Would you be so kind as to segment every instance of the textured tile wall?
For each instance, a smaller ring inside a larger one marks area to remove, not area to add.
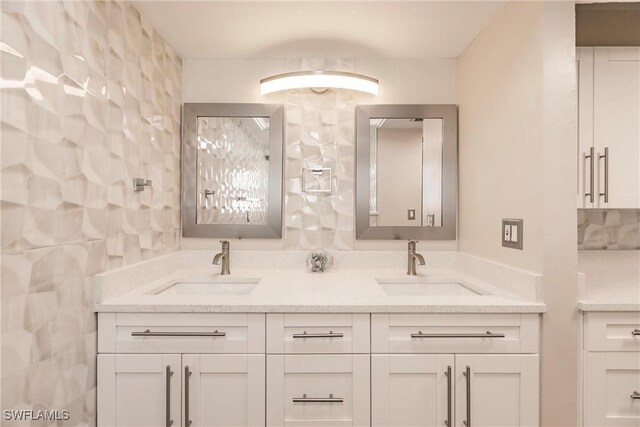
[[[640,249],[640,210],[636,209],[613,209],[609,210],[591,209],[580,209],[578,212],[578,247],[582,250],[600,250],[604,249],[617,250],[635,250]]]
[[[352,91],[330,91],[322,95],[314,94],[307,90],[294,90],[287,93],[285,109],[286,131],[285,153],[286,157],[285,174],[285,248],[291,250],[352,250],[354,245],[355,139],[355,97]],[[332,168],[332,192],[328,194],[302,192],[302,168],[312,168],[327,167]],[[342,71],[353,71],[355,63],[351,60],[310,60],[291,61],[290,70],[328,69]]]
[[[64,425],[94,425],[95,417],[96,320],[92,310],[92,275],[103,271],[175,250],[179,243],[179,207],[181,60],[131,4],[115,1],[45,1],[2,1],[1,86],[1,109],[0,197],[2,268],[0,295],[2,307],[1,358],[2,409],[70,409],[72,418]],[[133,176],[152,179],[152,188],[138,194],[130,188]]]

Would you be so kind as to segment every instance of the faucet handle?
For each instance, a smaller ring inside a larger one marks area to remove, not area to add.
[[[416,240],[409,239],[408,242],[408,248],[410,249],[414,249],[416,248],[416,244],[420,242]]]
[[[222,244],[222,248],[225,249],[225,248],[229,248],[230,243],[228,242],[230,241],[225,240],[222,240],[218,241]]]

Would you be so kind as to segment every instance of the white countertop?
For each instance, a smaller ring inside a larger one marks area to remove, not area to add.
[[[164,263],[150,262],[148,267],[167,271],[155,271],[156,277],[149,271],[138,269],[136,274],[124,271],[116,272],[121,283],[105,274],[98,282],[97,286],[120,287],[118,294],[103,291],[97,293],[103,297],[94,305],[97,312],[329,312],[417,312],[506,313],[539,313],[545,311],[545,305],[541,302],[525,298],[503,287],[454,268],[436,268],[420,267],[420,275],[411,278],[401,269],[338,268],[322,273],[312,273],[302,268],[238,268],[232,264],[232,275],[222,276],[218,275],[219,267],[211,266],[178,264],[168,259]],[[248,295],[197,295],[153,294],[178,281],[212,281],[239,278],[260,278],[259,282]],[[446,282],[458,282],[475,291],[485,295],[423,295],[388,295],[378,283],[375,278],[392,278],[404,281],[408,280]],[[528,278],[521,272],[511,272],[510,280],[516,280],[522,275],[521,281],[529,285],[536,284],[536,277]],[[129,290],[122,284],[128,280],[139,282]],[[491,278],[496,272],[486,276]],[[469,264],[468,260],[461,264]]]
[[[583,311],[640,311],[640,251],[596,250],[598,251],[579,251],[578,262],[578,270],[583,273],[581,294],[578,304],[578,308]]]

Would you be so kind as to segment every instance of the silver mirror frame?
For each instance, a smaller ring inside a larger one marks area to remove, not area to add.
[[[455,240],[457,233],[457,200],[458,178],[458,110],[457,105],[435,104],[433,105],[360,105],[356,109],[356,239],[369,240],[375,239],[384,240],[412,239],[435,240]],[[405,119],[412,118],[443,119],[442,184],[442,226],[437,227],[393,226],[369,226],[370,197],[370,122],[372,118]]]
[[[219,238],[254,238],[277,239],[282,237],[283,173],[283,131],[284,109],[282,104],[189,103],[184,103],[183,108],[182,155],[182,195],[182,237]],[[204,116],[211,117],[269,117],[269,152],[270,162],[269,166],[268,223],[263,225],[201,224],[196,223],[197,177],[197,119]]]

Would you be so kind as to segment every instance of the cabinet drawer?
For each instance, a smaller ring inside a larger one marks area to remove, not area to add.
[[[584,351],[584,425],[596,427],[615,426],[640,426],[640,394],[636,398],[636,393],[640,393],[640,353],[626,352],[588,352]]]
[[[256,313],[245,314],[187,313],[100,313],[98,320],[98,352],[103,353],[265,353],[265,315]]]
[[[592,351],[625,351],[640,352],[640,312],[611,312],[609,313],[587,313],[585,320],[585,337],[584,341],[585,349]]]
[[[267,426],[370,426],[370,355],[267,355]]]
[[[370,314],[267,314],[267,353],[274,354],[337,353],[370,353]]]
[[[530,315],[508,314],[372,314],[371,320],[372,338],[372,353],[537,353],[539,348],[539,316],[535,314]]]

